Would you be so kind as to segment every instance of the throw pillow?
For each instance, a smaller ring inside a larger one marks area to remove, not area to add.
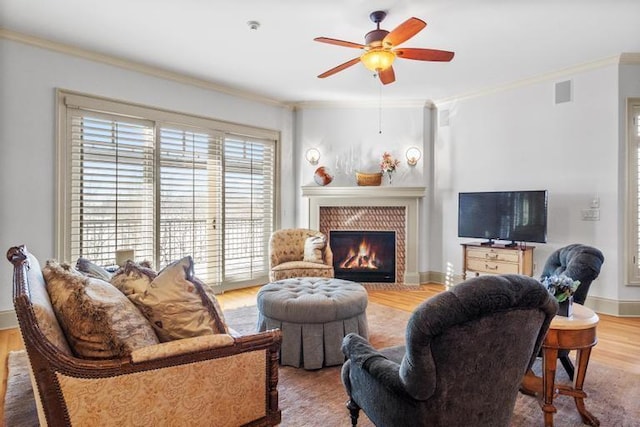
[[[106,281],[110,281],[112,274],[102,267],[96,264],[85,258],[79,257],[76,263],[76,269],[81,272],[88,276],[92,277]]]
[[[68,264],[61,264],[49,259],[42,271],[47,284],[47,288],[54,310],[73,352],[79,357],[94,359],[107,359],[128,357],[133,350],[146,346],[158,344],[158,340],[152,328],[142,314],[121,292],[108,282],[83,275]]]
[[[326,239],[324,235],[315,236],[309,237],[305,240],[304,251],[304,256],[303,261],[315,263],[324,264],[323,255],[323,250],[326,245]]]
[[[157,277],[157,273],[151,268],[149,262],[144,262],[139,264],[129,260],[125,264],[125,265],[116,271],[113,275],[110,282],[113,285],[123,293],[128,296],[137,293],[144,293],[151,282]]]
[[[228,333],[216,300],[209,288],[193,276],[193,259],[188,256],[165,267],[148,286],[143,294],[135,293],[128,296],[137,305],[150,322],[162,342],[210,334]]]

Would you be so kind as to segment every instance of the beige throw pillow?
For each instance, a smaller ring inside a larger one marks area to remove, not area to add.
[[[188,256],[165,267],[148,286],[144,293],[135,293],[128,296],[139,308],[152,325],[161,342],[198,336],[221,333],[227,333],[217,302],[210,288],[193,277],[193,259]]]
[[[138,264],[132,261],[128,260],[125,265],[116,271],[109,282],[127,296],[137,293],[141,294],[145,292],[150,283],[157,277],[157,273],[152,269],[150,268],[148,263],[144,263]]]
[[[117,289],[109,283],[99,279],[85,276],[67,264],[61,264],[49,259],[42,271],[47,284],[47,290],[58,320],[74,353],[79,357],[94,359],[107,359],[127,357],[133,350],[146,346],[158,344],[158,339],[148,322],[136,307]]]
[[[303,261],[315,263],[324,264],[323,255],[323,250],[326,245],[326,238],[323,236],[313,236],[309,237],[305,240],[304,251],[304,256]]]

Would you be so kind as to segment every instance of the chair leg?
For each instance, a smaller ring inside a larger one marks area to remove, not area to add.
[[[356,427],[357,426],[357,422],[359,415],[360,407],[354,402],[350,399],[351,400],[347,401],[346,406],[349,410],[352,424],[352,427]]]
[[[570,379],[573,381],[574,377],[574,366],[568,354],[559,357],[560,360],[562,365],[567,373]]]

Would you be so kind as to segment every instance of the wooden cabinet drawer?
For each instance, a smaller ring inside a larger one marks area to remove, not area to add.
[[[469,271],[475,272],[476,276],[480,273],[497,274],[521,274],[533,276],[533,246],[514,246],[484,245],[476,243],[462,244],[463,250],[463,279],[466,279],[466,272]]]
[[[519,274],[519,263],[498,262],[494,262],[490,260],[477,259],[473,258],[468,258],[467,268],[472,271],[483,272],[497,274]]]
[[[474,248],[472,249],[468,249],[467,256],[471,259],[480,259],[490,261],[501,261],[519,263],[519,255],[517,251],[511,250],[490,249],[478,248]]]

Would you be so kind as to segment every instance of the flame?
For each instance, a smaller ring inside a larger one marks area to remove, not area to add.
[[[340,269],[368,269],[377,270],[381,264],[378,260],[375,253],[367,241],[363,239],[360,243],[357,251],[352,248],[350,248],[347,255],[340,265]]]

